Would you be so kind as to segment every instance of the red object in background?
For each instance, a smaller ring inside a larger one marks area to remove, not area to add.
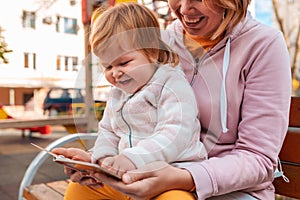
[[[110,6],[114,6],[116,1],[117,0],[108,0]]]
[[[93,0],[83,0],[81,1],[82,5],[82,21],[83,25],[87,25],[91,23],[90,22],[93,10],[98,7],[98,5],[103,3],[105,1]],[[110,6],[114,6],[116,4],[116,0],[107,0],[108,5]]]
[[[90,19],[88,11],[88,1],[90,0],[82,0],[82,23],[85,25],[89,23]]]
[[[28,130],[31,132],[29,133],[35,132],[39,132],[41,134],[46,135],[51,134],[51,126],[47,125],[39,127],[35,127],[19,128],[19,129],[23,131]]]
[[[46,126],[30,127],[18,128],[16,129],[22,130],[23,134],[24,137],[24,131],[29,130],[30,134],[30,138],[31,137],[31,133],[35,132],[39,132],[40,134],[44,134],[46,135],[51,134],[52,130],[51,131],[51,126],[49,125],[44,125]],[[15,119],[15,118],[9,115],[4,109],[2,105],[0,105],[0,120],[11,119]]]

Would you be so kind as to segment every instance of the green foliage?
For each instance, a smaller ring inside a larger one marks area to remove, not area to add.
[[[5,59],[5,54],[8,53],[12,52],[12,50],[9,50],[7,47],[7,43],[5,41],[3,36],[2,35],[3,30],[0,25],[0,62],[1,60],[6,64],[8,63],[8,59],[6,57]]]

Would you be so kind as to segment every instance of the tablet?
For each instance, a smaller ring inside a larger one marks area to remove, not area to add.
[[[53,157],[53,161],[60,164],[64,165],[78,171],[84,172],[93,171],[101,173],[104,173],[117,179],[121,180],[121,175],[118,175],[112,172],[112,171],[100,166],[100,165],[88,162],[74,160],[67,158],[62,155],[58,155],[51,152],[33,143],[31,143],[32,145],[41,150],[45,151],[50,155]]]

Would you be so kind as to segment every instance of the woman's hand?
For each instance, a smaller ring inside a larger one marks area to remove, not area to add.
[[[82,185],[86,185],[94,187],[101,187],[104,185],[96,179],[96,178],[85,172],[80,172],[66,166],[64,166],[64,173],[70,176],[71,181],[80,183]],[[87,162],[91,162],[91,157],[89,153],[81,149],[77,148],[56,148],[52,150],[52,152],[58,155],[62,155],[67,158],[74,160],[84,161]]]
[[[136,169],[135,165],[132,162],[132,161],[125,156],[123,155],[115,155],[117,156],[106,157],[98,162],[98,164],[105,168],[106,168],[116,174],[121,177],[125,172]]]
[[[180,169],[172,166],[162,161],[158,161],[147,165],[141,168],[135,170],[129,171],[122,176],[122,181],[119,181],[106,175],[97,173],[93,174],[94,178],[95,177],[103,183],[110,186],[119,191],[136,200],[143,200],[150,199],[166,191],[174,189],[190,190],[194,187],[194,183],[192,177],[188,171],[184,169]]]

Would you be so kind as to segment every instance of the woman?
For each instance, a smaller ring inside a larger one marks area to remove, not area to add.
[[[197,162],[183,169],[176,168],[169,165],[159,170],[140,172],[144,170],[129,172],[123,176],[123,180],[126,184],[114,180],[102,174],[94,174],[98,180],[135,199],[149,199],[164,192],[177,189],[187,191],[195,191],[198,199],[274,199],[274,188],[272,184],[274,177],[274,171],[277,165],[277,158],[287,130],[291,88],[291,80],[289,58],[286,46],[282,35],[279,31],[261,24],[253,19],[247,11],[250,0],[169,0],[169,6],[176,15],[178,19],[170,25],[164,35],[165,41],[180,55],[180,65],[193,88],[197,99],[201,128],[201,139],[207,150],[209,159],[202,162]],[[73,180],[92,185],[89,178],[82,181],[82,176],[77,173],[72,176]],[[71,157],[74,153],[69,152]]]

